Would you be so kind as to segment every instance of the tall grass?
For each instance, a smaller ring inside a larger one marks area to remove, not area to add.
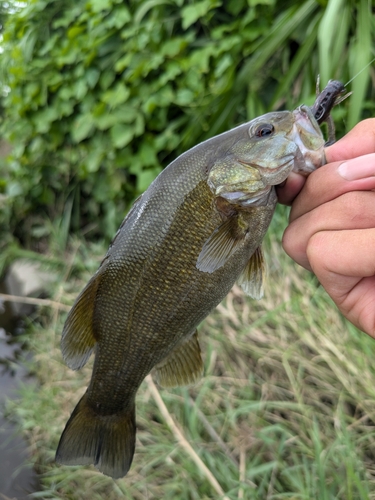
[[[59,436],[69,415],[88,383],[92,365],[74,373],[63,364],[59,348],[60,335],[65,315],[56,310],[45,309],[30,327],[29,339],[34,358],[31,364],[39,383],[22,387],[19,400],[8,402],[8,414],[17,421],[30,442],[33,462],[41,476],[43,491],[33,494],[38,499],[168,499],[195,500],[221,498],[197,457],[205,464],[227,499],[366,500],[375,498],[375,383],[374,341],[355,329],[343,319],[313,276],[293,264],[280,248],[280,232],[285,223],[285,209],[277,212],[266,246],[269,271],[264,300],[251,301],[236,287],[199,328],[205,362],[205,376],[195,387],[159,391],[146,379],[137,395],[137,443],[133,466],[126,478],[114,481],[90,467],[58,467],[53,460]],[[53,295],[56,302],[71,303],[99,261],[103,250],[98,247],[91,249],[94,258],[87,260],[87,249],[82,247],[75,255],[87,272],[62,277]],[[162,412],[158,397],[164,401],[168,414]],[[177,442],[176,427],[183,437]],[[191,449],[183,445],[183,439],[190,444]]]

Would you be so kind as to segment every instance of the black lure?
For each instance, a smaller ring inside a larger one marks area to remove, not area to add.
[[[346,94],[346,88],[340,81],[330,80],[321,93],[319,90],[319,77],[318,77],[316,89],[317,89],[317,96],[315,102],[311,108],[313,114],[319,125],[326,121],[328,128],[328,140],[326,145],[329,145],[335,142],[335,127],[330,113],[333,107],[338,104],[351,95],[351,92]]]
[[[314,104],[311,108],[315,118],[319,124],[327,120],[332,108],[337,104],[343,100],[342,97],[346,90],[343,84],[339,81],[333,80],[329,80],[327,86],[317,96]]]

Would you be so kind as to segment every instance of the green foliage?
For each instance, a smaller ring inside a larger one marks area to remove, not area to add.
[[[0,217],[20,236],[32,232],[35,220],[46,215],[51,219],[64,213],[66,202],[72,207],[71,225],[74,230],[90,227],[108,237],[112,236],[129,205],[164,167],[180,153],[207,138],[271,109],[291,108],[303,101],[313,103],[316,77],[320,71],[323,86],[330,77],[347,81],[370,61],[374,43],[374,20],[368,0],[303,2],[268,0],[204,0],[198,1],[176,0],[65,0],[29,0],[24,8],[11,14],[5,27],[0,71],[10,90],[4,101],[5,109],[1,133],[12,145],[12,155],[0,166],[0,191],[6,198],[7,208]],[[341,126],[351,127],[361,116],[373,114],[374,106],[370,101],[369,78],[371,70],[367,69],[353,81],[354,96],[340,110]]]

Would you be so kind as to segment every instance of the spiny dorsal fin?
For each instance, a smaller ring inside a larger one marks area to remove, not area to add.
[[[197,382],[203,376],[203,362],[201,356],[201,350],[199,344],[197,330],[191,337],[181,343],[160,363],[155,366],[155,378],[159,385],[170,388],[182,385],[191,385]]]
[[[259,246],[249,260],[245,268],[239,278],[238,283],[246,294],[255,299],[259,299],[263,297],[264,292],[263,287],[266,271],[265,263],[262,248]]]
[[[77,370],[84,366],[91,354],[96,342],[93,331],[93,315],[97,290],[100,281],[101,273],[96,273],[77,298],[75,303],[69,313],[62,332],[61,347],[63,357],[67,365],[72,369]]]
[[[212,273],[224,265],[227,261],[236,251],[240,243],[241,245],[246,234],[246,228],[241,226],[239,216],[235,216],[229,218],[216,229],[214,231],[204,244],[197,260],[196,267],[203,272]]]

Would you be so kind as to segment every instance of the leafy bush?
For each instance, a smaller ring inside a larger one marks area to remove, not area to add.
[[[308,0],[303,2],[263,0],[200,0],[129,0],[29,0],[24,7],[11,14],[5,27],[0,69],[10,90],[4,100],[5,109],[1,134],[12,144],[12,153],[3,165],[0,188],[6,196],[8,225],[20,236],[39,225],[36,235],[43,234],[43,219],[46,215],[52,219],[68,212],[73,230],[93,228],[110,238],[132,201],[173,158],[198,142],[271,109],[291,108],[302,101],[313,102],[316,76],[320,71],[323,85],[330,78],[349,79],[369,62],[373,43],[374,23],[369,2],[365,0],[319,2]],[[369,70],[353,81],[354,96],[341,110],[341,118],[348,111],[348,128],[358,121],[364,109],[370,115],[374,108],[368,101]]]

